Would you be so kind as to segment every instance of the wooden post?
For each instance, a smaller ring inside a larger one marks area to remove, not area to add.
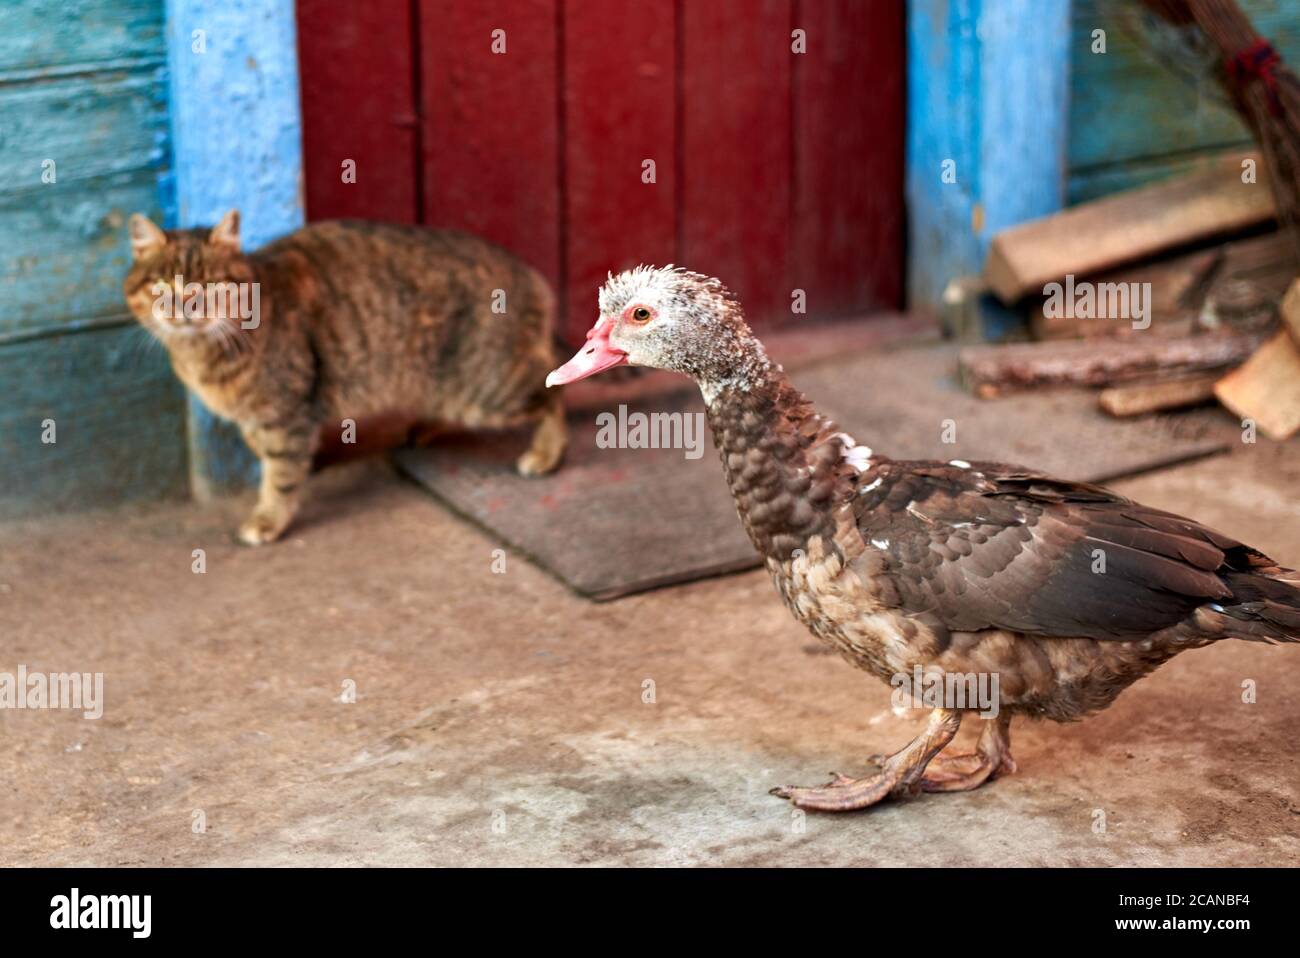
[[[1070,0],[909,0],[907,34],[908,103],[906,189],[909,212],[908,294],[911,307],[938,310],[944,288],[952,279],[981,272],[991,235],[1009,226],[1057,211],[1064,204],[1070,59]]]
[[[252,249],[302,225],[304,217],[301,189],[302,153],[294,0],[167,0],[167,41],[171,82],[170,113],[174,144],[177,226],[213,225],[232,206],[240,209],[244,248]],[[197,498],[244,487],[254,482],[258,467],[233,426],[216,419],[191,396],[189,400],[189,437],[191,488]]]

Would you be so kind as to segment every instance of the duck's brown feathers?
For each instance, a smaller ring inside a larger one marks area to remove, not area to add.
[[[1128,685],[1182,650],[1228,637],[1295,642],[1300,635],[1300,590],[1295,576],[1258,551],[1188,519],[1132,502],[1098,486],[1064,481],[1018,466],[987,462],[894,461],[856,445],[823,417],[774,368],[764,380],[717,391],[708,405],[710,421],[740,518],[773,577],[779,593],[797,618],[849,660],[886,680],[915,668],[998,673],[1002,708],[1066,721],[1105,707]]]
[[[965,631],[998,628],[1046,637],[1086,637],[1105,640],[1138,640],[1185,622],[1203,605],[1242,624],[1257,620],[1247,638],[1288,638],[1271,632],[1267,611],[1241,608],[1259,597],[1259,590],[1242,587],[1282,570],[1263,554],[1191,520],[1135,503],[1098,486],[1064,481],[1012,465],[984,462],[957,465],[935,462],[898,462],[877,459],[863,476],[854,510],[863,538],[888,557],[880,572],[892,585],[896,605],[938,630]],[[1274,610],[1282,626],[1288,614],[1285,607]]]

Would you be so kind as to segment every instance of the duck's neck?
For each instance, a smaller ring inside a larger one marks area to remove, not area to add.
[[[827,419],[819,415],[808,400],[791,385],[781,367],[768,363],[755,339],[756,354],[764,361],[747,366],[744,375],[701,381],[708,418],[741,519],[756,548],[765,556],[786,561],[798,550],[827,551],[837,548],[862,467],[870,466],[871,451],[856,445]]]

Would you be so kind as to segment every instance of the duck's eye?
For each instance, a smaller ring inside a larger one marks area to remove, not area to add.
[[[642,306],[634,309],[631,315],[634,320],[638,322],[646,322],[651,318],[651,314],[648,308]]]

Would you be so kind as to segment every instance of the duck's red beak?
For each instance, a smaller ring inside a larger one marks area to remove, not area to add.
[[[609,338],[614,326],[614,320],[602,317],[587,334],[587,342],[569,361],[549,374],[546,380],[546,387],[568,384],[589,377],[607,369],[626,364],[628,354],[610,345]]]

